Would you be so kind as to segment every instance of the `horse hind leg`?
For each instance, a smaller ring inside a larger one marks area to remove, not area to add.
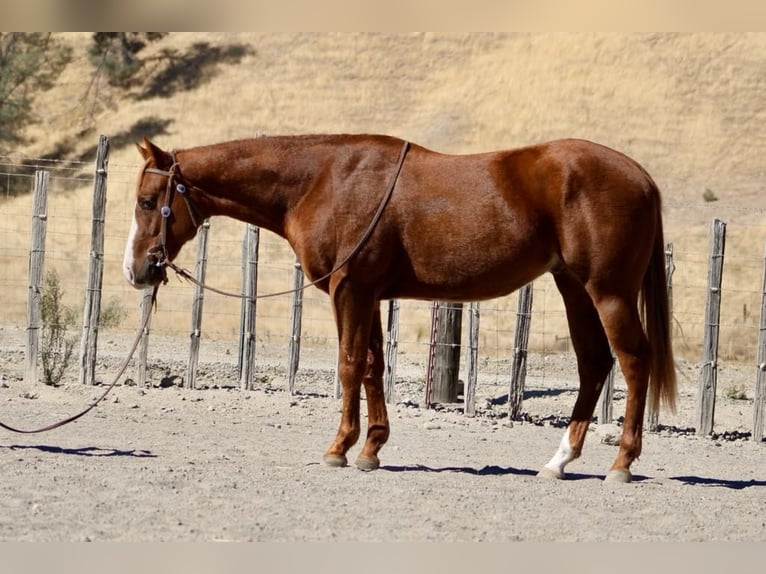
[[[576,355],[580,382],[578,394],[573,410],[570,422],[563,436],[558,449],[552,458],[539,472],[538,477],[564,479],[564,469],[567,464],[580,456],[595,407],[607,376],[613,365],[613,361],[605,331],[592,300],[579,280],[566,272],[554,274],[555,281],[564,301],[571,339]]]
[[[627,387],[626,407],[618,454],[606,477],[607,481],[628,482],[632,480],[630,465],[641,454],[643,422],[650,372],[650,351],[648,342],[643,330],[637,305],[637,295],[631,296],[595,293],[594,297],[595,303],[608,337],[617,356]]]

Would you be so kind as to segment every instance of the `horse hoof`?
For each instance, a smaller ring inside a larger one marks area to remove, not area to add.
[[[564,478],[564,474],[558,471],[553,470],[547,467],[543,467],[537,474],[538,477],[546,479],[554,479],[561,480]]]
[[[605,478],[605,482],[616,483],[630,483],[632,480],[632,476],[629,470],[623,469],[611,469],[607,474]]]
[[[361,470],[370,471],[378,469],[380,465],[380,463],[376,456],[374,459],[361,456],[357,458],[355,465]]]
[[[347,459],[345,455],[333,454],[326,454],[323,458],[325,464],[329,466],[336,467],[345,467],[347,464]]]

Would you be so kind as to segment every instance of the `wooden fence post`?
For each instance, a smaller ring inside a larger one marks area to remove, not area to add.
[[[531,323],[531,312],[533,300],[533,283],[528,283],[519,292],[517,308],[517,314],[511,370],[511,378],[509,392],[509,419],[517,419],[521,413],[527,365],[528,342]]]
[[[598,419],[598,424],[610,424],[613,419],[613,409],[614,383],[615,371],[618,367],[610,347],[610,353],[612,353],[613,359],[613,364],[607,376],[601,395]]]
[[[84,384],[94,384],[98,341],[98,328],[100,315],[104,262],[104,234],[106,203],[107,171],[109,148],[109,139],[101,134],[98,144],[94,182],[91,245],[90,258],[83,316],[83,325],[80,349],[79,363],[80,367],[80,382]]]
[[[429,350],[427,359],[424,401],[426,409],[430,408],[432,392],[433,372],[435,364],[435,356],[434,347],[435,343],[438,317],[437,310],[440,302],[434,300],[431,303],[431,324],[429,342]]]
[[[673,257],[674,247],[672,242],[667,242],[665,250],[665,262],[666,284],[668,295],[668,300],[669,314],[672,318],[673,304],[673,300],[672,277],[676,268]]]
[[[245,325],[247,321],[247,308],[245,296],[247,291],[248,281],[249,240],[248,227],[250,224],[246,224],[241,245],[241,272],[242,276],[241,283],[241,293],[243,296],[240,307],[240,325],[238,347],[238,359],[237,370],[241,387],[242,383],[245,337]]]
[[[464,401],[464,414],[467,416],[475,416],[475,403],[476,389],[478,374],[478,352],[479,338],[480,306],[479,302],[475,301],[469,304],[468,343],[466,357],[466,378],[463,395]]]
[[[398,299],[391,299],[388,304],[388,313],[386,335],[384,384],[384,391],[385,399],[388,404],[395,404],[396,400],[395,395],[395,379],[397,356],[399,321],[399,309],[400,305]]]
[[[302,309],[304,276],[300,262],[296,257],[294,267],[293,287],[294,291],[292,297],[291,329],[288,345],[288,389],[291,394],[295,394],[295,379],[299,365],[302,315]]]
[[[762,284],[762,291],[757,361],[756,378],[754,400],[754,410],[753,439],[755,444],[759,444],[763,441],[764,435],[764,410],[766,410],[766,249],[764,255],[764,268]]]
[[[32,383],[37,381],[37,363],[41,322],[41,303],[47,221],[47,199],[50,176],[48,171],[36,170],[35,175],[35,180],[32,219],[31,234],[31,246],[29,256],[28,284],[27,329],[26,364],[25,369],[25,381]]]
[[[457,402],[459,371],[460,343],[462,322],[462,303],[440,302],[435,302],[432,308],[432,334],[429,352],[429,366],[426,384],[426,404],[428,409],[432,403],[453,403]]]
[[[190,349],[187,376],[186,387],[192,389],[196,388],[196,372],[198,364],[204,294],[204,289],[199,285],[195,283],[194,290],[194,295],[192,307],[192,321],[190,339]],[[208,239],[210,222],[205,220],[199,229],[198,239],[197,260],[195,270],[195,278],[200,283],[204,283],[206,274]]]
[[[342,388],[339,376],[340,358],[339,345],[336,345],[335,350],[335,367],[333,379],[334,389],[334,398],[339,400],[342,396]]]
[[[725,244],[725,235],[726,223],[720,220],[714,219],[711,226],[711,240],[708,279],[708,290],[706,308],[706,319],[703,346],[703,358],[698,387],[698,416],[697,435],[708,435],[712,432],[714,423],[715,398],[717,382],[717,365],[722,278]]]
[[[139,347],[137,374],[137,385],[144,387],[148,380],[148,374],[147,376],[149,334],[150,330],[154,287],[147,287],[143,291],[140,308],[141,310],[141,316],[139,325],[145,325]]]
[[[251,390],[253,386],[253,379],[255,360],[255,347],[256,305],[259,241],[259,228],[249,223],[245,230],[243,257],[242,315],[240,331],[240,351],[239,368],[240,386],[247,390]]]

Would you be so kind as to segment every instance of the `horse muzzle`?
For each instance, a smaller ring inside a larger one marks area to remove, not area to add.
[[[124,265],[123,272],[126,279],[134,288],[139,289],[156,286],[158,284],[167,282],[167,270],[163,260],[156,257],[156,256],[149,254],[137,268],[129,265]]]

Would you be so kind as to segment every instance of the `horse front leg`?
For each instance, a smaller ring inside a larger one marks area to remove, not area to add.
[[[370,335],[369,349],[367,355],[367,369],[363,380],[367,402],[368,414],[368,426],[367,437],[363,448],[356,461],[357,467],[364,470],[376,470],[380,464],[378,453],[389,437],[390,429],[383,387],[384,363],[382,326],[379,305],[376,305],[374,312]]]
[[[331,287],[331,294],[338,332],[339,346],[338,374],[342,389],[342,403],[340,424],[335,438],[323,457],[325,463],[331,466],[345,466],[347,462],[346,452],[358,441],[360,433],[360,406],[362,381],[368,369],[368,352],[373,312],[373,299],[362,297],[353,288],[349,282],[341,280]]]

